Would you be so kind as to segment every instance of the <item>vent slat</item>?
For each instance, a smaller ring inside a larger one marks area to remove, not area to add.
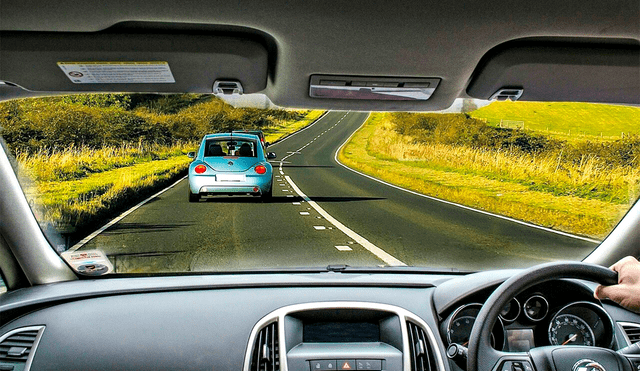
[[[273,347],[271,350],[272,354],[271,355],[271,368],[272,370],[275,369],[276,365],[275,348],[274,348],[276,341],[275,332],[276,334],[276,329],[272,329],[271,333],[271,337],[269,342],[272,346]]]
[[[33,341],[15,341],[8,339],[4,341],[3,340],[1,347],[5,347],[8,348],[14,346],[25,347],[29,348],[33,345]]]
[[[33,335],[26,335],[20,334],[22,335],[14,335],[7,338],[7,340],[22,341],[28,341],[32,342],[36,340],[37,334]]]

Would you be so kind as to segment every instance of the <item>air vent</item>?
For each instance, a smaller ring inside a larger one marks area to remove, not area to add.
[[[640,324],[628,323],[623,322],[619,322],[620,325],[623,329],[629,340],[630,344],[633,344],[637,342],[640,342]]]
[[[409,340],[409,347],[412,371],[426,371],[437,370],[435,363],[435,359],[426,332],[419,326],[411,322],[407,322],[407,329]]]
[[[30,365],[30,355],[34,353],[40,333],[44,330],[44,327],[29,327],[11,331],[0,338],[0,364],[8,363],[13,364],[18,363],[27,364],[23,370],[27,370]]]
[[[278,330],[277,322],[272,322],[260,330],[256,337],[252,353],[250,371],[279,371],[280,369]]]

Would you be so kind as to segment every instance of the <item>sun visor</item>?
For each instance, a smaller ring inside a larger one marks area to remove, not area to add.
[[[227,33],[223,35],[184,33],[131,32],[75,33],[1,32],[0,37],[0,81],[6,81],[32,91],[43,91],[54,92],[77,91],[179,92],[211,93],[215,80],[238,81],[246,94],[263,90],[267,85],[268,61],[267,47],[260,40],[242,35],[235,36]]]
[[[519,100],[532,101],[567,101],[640,104],[640,44],[636,41],[632,41],[614,44],[610,41],[587,42],[583,41],[576,42],[539,40],[509,42],[490,50],[481,60],[473,75],[467,89],[467,94],[471,97],[481,99],[489,99],[506,91],[512,90],[521,93]]]

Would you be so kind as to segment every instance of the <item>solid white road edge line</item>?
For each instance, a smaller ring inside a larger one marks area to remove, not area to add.
[[[289,176],[285,176],[285,178],[298,195],[304,199],[311,206],[323,217],[337,228],[359,244],[390,266],[406,266],[406,264],[387,253],[344,225],[329,214],[315,202],[313,201],[303,193],[291,179]]]
[[[89,235],[71,247],[66,251],[72,252],[77,250],[110,227],[112,226],[133,212],[151,200],[172,188],[189,176],[187,175],[177,181],[166,188],[153,195],[146,199],[124,212],[114,219]]]
[[[553,233],[572,238],[599,244],[603,241],[597,240],[564,232],[541,226],[519,220],[505,216],[474,208],[453,202],[422,194],[381,180],[351,168],[345,165],[338,160],[338,154],[341,150],[355,134],[359,130],[364,126],[371,114],[371,111],[361,126],[352,133],[336,151],[334,157],[335,162],[348,170],[375,181],[381,183],[399,190],[432,200],[459,207],[468,210],[494,217],[513,222],[519,224]]]

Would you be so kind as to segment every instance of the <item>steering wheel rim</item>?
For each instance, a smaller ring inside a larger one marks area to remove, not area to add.
[[[468,348],[467,371],[483,371],[492,370],[500,359],[510,353],[498,351],[492,348],[489,341],[491,331],[501,310],[511,298],[522,291],[540,283],[554,279],[567,278],[579,279],[591,281],[606,285],[618,284],[617,273],[607,268],[594,264],[575,262],[554,262],[535,266],[525,270],[507,280],[496,289],[489,297],[478,314],[471,331]]]

